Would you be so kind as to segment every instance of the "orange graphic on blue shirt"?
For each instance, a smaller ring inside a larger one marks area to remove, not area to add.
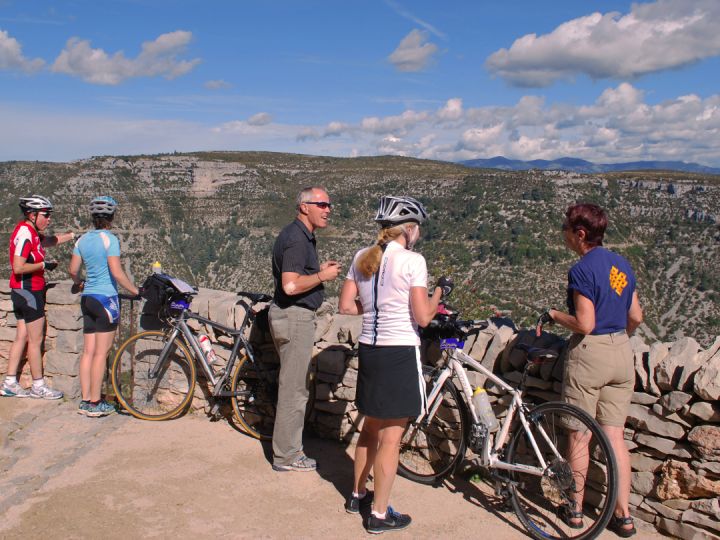
[[[620,271],[614,266],[612,266],[610,272],[609,280],[610,282],[610,287],[616,292],[618,296],[621,296],[624,289],[628,284],[627,277],[625,273]]]

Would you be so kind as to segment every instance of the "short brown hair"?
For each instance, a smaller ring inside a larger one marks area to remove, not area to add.
[[[600,206],[590,203],[581,203],[570,206],[565,213],[565,221],[562,228],[576,232],[582,229],[586,233],[585,242],[591,245],[597,246],[601,246],[608,221],[606,213]]]

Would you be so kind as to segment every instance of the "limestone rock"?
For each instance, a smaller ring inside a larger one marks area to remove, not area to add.
[[[633,392],[632,403],[635,403],[643,405],[652,405],[658,401],[658,397],[653,395],[641,392]]]
[[[348,315],[336,314],[333,318],[332,323],[325,337],[326,340],[341,343],[348,343],[352,344],[356,342],[360,335],[362,330],[362,316],[358,315]]]
[[[633,452],[630,456],[632,469],[639,472],[650,472],[652,473],[660,469],[664,461],[654,458],[639,452]]]
[[[713,481],[699,475],[693,471],[687,463],[670,459],[663,464],[657,486],[656,491],[657,498],[662,501],[670,499],[682,499],[705,498],[720,495],[720,481]]]
[[[686,523],[682,523],[665,517],[659,516],[656,522],[657,528],[683,540],[717,540],[718,537],[698,527]]]
[[[327,333],[331,326],[332,322],[332,314],[326,314],[322,315],[318,314],[316,321],[316,327],[314,337],[314,342],[320,341]]]
[[[79,373],[79,365],[80,355],[67,352],[62,352],[55,350],[49,350],[45,356],[45,371],[50,374],[56,374],[68,376],[77,376]]]
[[[687,509],[682,514],[682,523],[691,523],[711,530],[716,533],[720,533],[720,521],[716,518],[712,518],[693,509]]]
[[[679,391],[671,391],[671,392],[661,397],[659,404],[665,409],[670,412],[675,412],[679,410],[692,399],[692,395]]]
[[[47,323],[59,330],[80,330],[82,327],[82,317],[79,304],[76,306],[61,306],[47,310]]]
[[[64,394],[64,398],[72,400],[78,398],[81,392],[79,377],[75,376],[54,376],[50,377],[51,381],[50,385],[55,389],[62,391]]]
[[[720,426],[706,425],[701,425],[692,429],[688,435],[688,440],[697,451],[703,459],[714,461],[720,461]]]
[[[704,366],[699,369],[695,376],[694,383],[694,390],[697,395],[706,400],[720,400],[720,352],[717,352],[712,358],[707,361]]]
[[[507,326],[501,326],[495,333],[485,354],[482,359],[481,364],[489,370],[489,371],[494,372],[495,366],[497,360],[503,352],[507,344],[512,338],[515,335],[513,329]]]
[[[682,426],[687,430],[693,427],[695,424],[694,418],[690,416],[689,419],[684,416],[682,416],[678,413],[670,413],[665,409],[658,403],[655,403],[651,408],[652,412],[657,416],[662,418],[668,421],[674,422]]]
[[[57,334],[55,342],[56,348],[59,352],[78,353],[82,353],[84,340],[82,332],[76,331],[64,331],[60,330]]]
[[[634,427],[654,434],[663,437],[668,437],[674,439],[682,439],[685,435],[685,431],[682,426],[674,422],[668,421],[655,415],[645,407],[641,405],[631,403],[628,413],[627,422]]]
[[[672,440],[644,433],[637,433],[634,441],[648,449],[646,451],[658,457],[665,458],[668,456],[673,456],[681,458],[689,459],[693,456],[685,444]]]
[[[70,292],[72,285],[72,280],[66,280],[49,284],[46,293],[46,304],[69,305],[80,304],[80,294],[74,294]]]
[[[693,403],[688,412],[692,415],[704,421],[711,422],[720,422],[720,404],[701,401],[699,402]]]
[[[648,385],[645,387],[645,391],[654,395],[660,395],[661,393],[655,381],[655,371],[658,365],[668,356],[669,350],[668,344],[657,342],[651,345],[648,354],[648,370],[650,375],[648,381]]]
[[[659,363],[655,369],[655,378],[658,386],[661,390],[668,391],[675,389],[683,389],[683,384],[687,381],[688,376],[683,377],[683,372],[687,371],[694,373],[698,368],[696,361],[699,345],[695,339],[690,337],[683,337],[672,345],[667,356]]]
[[[336,398],[347,401],[354,401],[356,396],[356,386],[351,387],[341,386],[335,390],[334,394]]]
[[[655,474],[651,472],[641,472],[633,471],[631,474],[631,491],[638,494],[645,496],[651,493],[655,486]]]

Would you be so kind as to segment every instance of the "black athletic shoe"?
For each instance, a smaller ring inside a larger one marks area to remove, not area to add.
[[[393,510],[392,507],[388,506],[385,519],[380,519],[371,513],[368,519],[367,531],[372,534],[380,534],[388,531],[401,530],[409,526],[412,520],[410,516],[405,514],[401,514]]]
[[[356,497],[351,494],[347,499],[345,503],[345,509],[347,513],[356,514],[360,512],[361,508],[365,508],[370,507],[371,503],[372,503],[374,494],[373,491],[368,490],[364,497],[360,498]]]

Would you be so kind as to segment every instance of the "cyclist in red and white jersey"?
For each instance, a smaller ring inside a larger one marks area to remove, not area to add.
[[[49,225],[53,209],[52,203],[45,197],[38,195],[21,198],[19,205],[24,217],[17,225],[10,237],[9,254],[11,269],[10,284],[14,315],[17,320],[16,336],[9,352],[8,369],[5,380],[0,390],[0,395],[8,397],[30,397],[42,399],[58,399],[63,396],[62,392],[49,388],[45,383],[42,370],[41,350],[44,328],[45,283],[44,272],[55,268],[58,263],[46,260],[45,248],[72,240],[75,236],[72,232],[49,236],[43,234]],[[17,379],[17,371],[24,351],[26,347],[33,383],[29,391],[21,387]]]

